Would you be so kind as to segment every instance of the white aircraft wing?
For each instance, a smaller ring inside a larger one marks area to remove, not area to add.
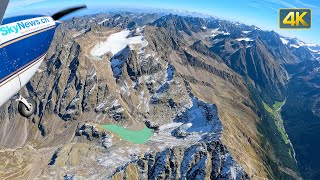
[[[0,0],[0,26],[2,23],[2,21],[6,10],[9,2],[9,0]]]

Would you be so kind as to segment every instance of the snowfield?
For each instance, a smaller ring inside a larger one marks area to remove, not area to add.
[[[287,45],[289,42],[288,40],[284,38],[280,38],[283,44]]]
[[[98,24],[100,25],[107,21],[109,21],[109,18],[108,18],[104,19],[104,20],[99,22]]]
[[[230,35],[230,33],[228,32],[223,31],[219,31],[219,28],[215,28],[217,29],[214,29],[211,31],[212,35],[211,35],[213,39],[216,35],[217,36],[221,34],[226,35]]]
[[[291,44],[290,43],[290,47],[297,48],[297,49],[301,47],[299,45]]]
[[[239,38],[235,40],[240,41],[247,41],[245,42],[255,41],[253,39],[246,37],[244,38]]]
[[[131,31],[129,30],[124,30],[110,35],[107,39],[107,40],[103,42],[99,42],[90,52],[92,56],[100,57],[101,56],[109,52],[110,52],[114,55],[115,55],[125,48],[126,46],[136,44],[145,44],[144,36],[140,36],[128,37],[131,33]]]

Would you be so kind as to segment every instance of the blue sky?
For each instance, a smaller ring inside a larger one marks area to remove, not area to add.
[[[6,16],[12,16],[17,14],[30,13],[51,13],[66,8],[64,7],[73,6],[79,4],[86,4],[90,10],[106,8],[154,8],[165,9],[184,10],[202,13],[215,16],[222,19],[241,22],[250,25],[255,25],[265,30],[273,30],[285,36],[296,37],[304,41],[313,43],[320,44],[320,5],[319,0],[131,0],[120,0],[116,1],[106,0],[11,0],[8,9]],[[281,8],[311,8],[313,21],[312,28],[311,30],[280,30],[278,27],[278,10]]]

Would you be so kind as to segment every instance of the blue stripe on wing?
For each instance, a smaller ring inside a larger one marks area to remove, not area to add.
[[[10,77],[15,74],[22,68],[42,55],[48,51],[50,45],[54,35],[55,28],[53,28],[38,34],[29,37],[16,42],[2,48],[0,48],[0,82],[4,81]]]

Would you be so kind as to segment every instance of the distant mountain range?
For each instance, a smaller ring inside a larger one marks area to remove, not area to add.
[[[30,96],[37,100],[37,111],[31,119],[24,119],[18,115],[16,105],[13,99],[0,109],[0,144],[3,149],[0,153],[0,158],[5,162],[11,162],[0,166],[5,172],[0,172],[0,177],[5,178],[11,177],[32,179],[49,177],[71,179],[91,178],[96,179],[195,179],[302,179],[318,179],[320,166],[316,150],[319,145],[316,138],[320,136],[318,132],[319,112],[318,71],[320,67],[320,46],[305,43],[297,39],[284,37],[272,31],[263,31],[257,27],[203,16],[199,17],[181,16],[188,12],[178,15],[159,13],[119,12],[115,13],[86,15],[69,19],[59,27],[47,57],[46,63],[42,65],[41,70],[20,93]],[[144,144],[135,144],[118,133],[106,128],[105,124],[113,124],[135,132],[145,128],[152,129],[155,134]]]

